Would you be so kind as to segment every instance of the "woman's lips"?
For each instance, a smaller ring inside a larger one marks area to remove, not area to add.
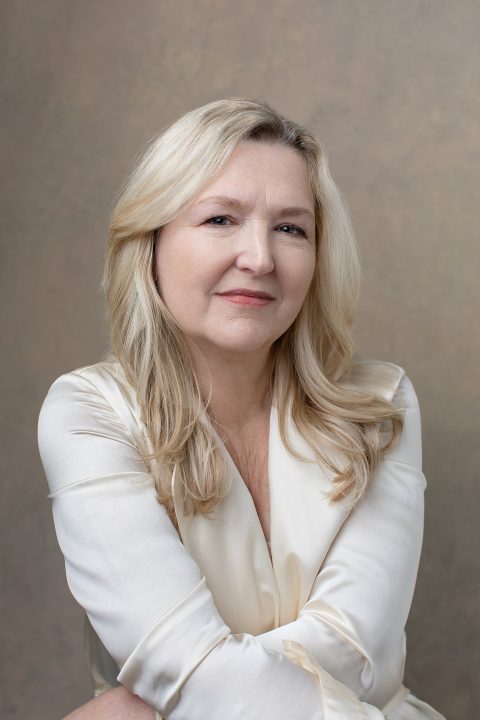
[[[222,293],[219,293],[219,296],[230,302],[237,304],[241,304],[253,306],[258,306],[265,305],[273,301],[274,298],[267,293],[252,291],[245,289],[236,289]]]

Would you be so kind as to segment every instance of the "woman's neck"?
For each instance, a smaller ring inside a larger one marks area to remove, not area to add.
[[[261,415],[269,412],[271,405],[271,378],[273,361],[271,351],[264,353],[222,353],[217,351],[208,354],[195,348],[191,350],[192,360],[203,398],[208,399],[211,385],[210,401],[208,405],[209,415],[216,424],[230,431],[240,431],[251,423],[255,423]]]

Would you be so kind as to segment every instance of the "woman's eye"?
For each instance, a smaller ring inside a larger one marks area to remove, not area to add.
[[[220,227],[224,227],[232,221],[226,216],[219,215],[217,216],[213,216],[205,221],[207,225],[208,224]],[[286,232],[286,234],[295,235],[299,234],[306,237],[306,232],[301,228],[295,225],[289,224],[283,224],[279,226],[279,229]]]
[[[301,228],[297,226],[289,224],[284,224],[278,227],[281,229],[287,228],[288,231],[287,234],[292,234],[299,233],[304,236],[306,237],[306,232]]]
[[[221,216],[214,216],[205,221],[209,224],[221,226],[225,226],[223,222],[218,222],[221,221],[227,220],[229,219],[225,216],[219,215]]]

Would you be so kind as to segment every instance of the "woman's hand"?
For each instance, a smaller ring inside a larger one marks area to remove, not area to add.
[[[155,720],[155,710],[136,695],[133,694],[124,687],[120,686],[102,693],[68,715],[62,720]]]

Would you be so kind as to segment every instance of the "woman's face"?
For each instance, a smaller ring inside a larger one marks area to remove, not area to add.
[[[315,249],[314,199],[309,183],[305,162],[298,152],[284,145],[248,141],[239,144],[220,173],[182,213],[162,228],[156,245],[154,260],[160,295],[184,333],[204,352],[217,351],[242,353],[268,350],[293,322],[302,305],[314,273]]]

